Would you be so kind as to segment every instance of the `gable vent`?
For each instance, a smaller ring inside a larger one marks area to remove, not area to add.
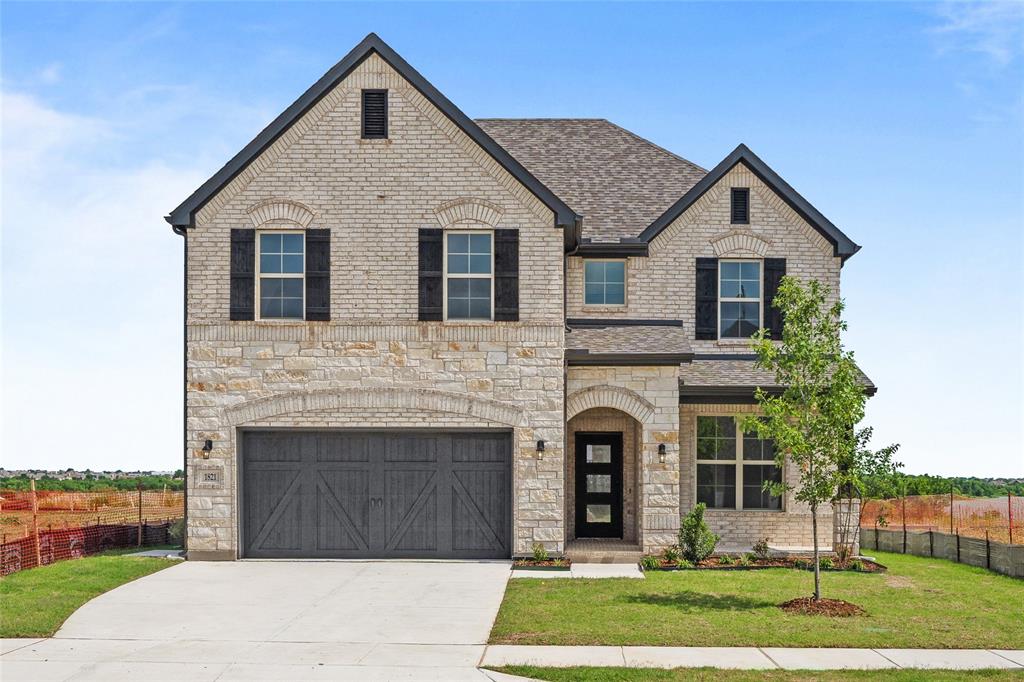
[[[388,115],[387,107],[388,99],[388,90],[362,90],[362,139],[384,139],[388,137],[387,123]]]
[[[731,224],[749,224],[749,188],[731,188]]]

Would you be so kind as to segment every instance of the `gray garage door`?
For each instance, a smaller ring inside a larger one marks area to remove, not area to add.
[[[242,528],[244,557],[310,557],[503,558],[511,556],[511,435],[503,432],[479,433],[420,431],[370,432],[285,430],[242,432]]]

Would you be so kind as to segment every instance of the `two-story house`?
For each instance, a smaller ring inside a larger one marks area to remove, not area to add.
[[[755,369],[748,339],[756,329],[782,327],[771,299],[783,274],[820,279],[838,295],[841,265],[860,248],[742,144],[710,172],[604,120],[470,119],[378,37],[371,34],[166,218],[185,242],[187,549],[192,559],[261,557],[506,557],[528,553],[538,541],[554,552],[631,556],[674,543],[682,514],[702,500],[725,548],[748,548],[760,537],[781,548],[811,545],[808,509],[762,491],[762,481],[793,475],[775,464],[772,444],[740,432],[735,416],[755,410],[754,388],[772,388],[772,377]],[[832,532],[826,519],[821,540],[828,547]]]

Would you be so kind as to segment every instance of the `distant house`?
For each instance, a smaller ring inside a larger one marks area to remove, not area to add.
[[[506,557],[528,553],[535,544],[579,556],[631,556],[674,544],[681,517],[700,500],[725,547],[745,549],[764,536],[780,547],[810,546],[811,518],[804,505],[763,492],[762,483],[796,475],[775,465],[773,444],[742,432],[736,417],[755,411],[754,389],[780,390],[753,362],[748,339],[760,327],[779,338],[783,321],[771,304],[782,275],[819,279],[838,293],[842,266],[860,248],[742,143],[709,171],[603,119],[470,119],[381,39],[371,34],[167,217],[187,245],[186,289],[188,550],[192,559],[255,557]],[[829,547],[832,532],[826,518],[820,539]]]

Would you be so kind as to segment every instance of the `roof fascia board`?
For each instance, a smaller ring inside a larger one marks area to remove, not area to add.
[[[687,398],[687,402],[698,402],[713,403],[720,399],[742,399],[746,402],[754,401],[756,389],[760,388],[767,394],[773,396],[781,395],[784,391],[784,387],[774,386],[763,387],[747,386],[694,386],[680,383],[679,390],[680,402],[684,402],[683,397]],[[865,395],[872,397],[877,393],[877,386],[864,386]]]
[[[603,319],[599,318],[568,318],[565,323],[572,328],[602,328],[614,326],[660,326],[683,327],[683,320],[656,319],[651,320],[639,319],[615,318]]]
[[[538,180],[379,37],[371,33],[283,112],[224,166],[165,218],[173,226],[194,227],[195,213],[219,191],[232,180],[273,143],[363,61],[375,52],[504,168],[555,214],[555,226],[568,231],[577,230],[582,218]],[[567,240],[575,241],[575,237],[567,236]]]
[[[591,354],[588,350],[566,349],[565,354],[566,363],[570,366],[677,366],[691,361],[693,353],[603,353]]]
[[[646,257],[649,255],[649,243],[640,241],[603,242],[583,242],[573,255],[582,257],[613,258]]]
[[[742,163],[775,192],[796,212],[833,245],[834,255],[846,260],[861,248],[815,208],[744,144],[740,145],[717,165],[703,178],[641,233],[639,239],[649,243],[681,215],[738,163]]]

